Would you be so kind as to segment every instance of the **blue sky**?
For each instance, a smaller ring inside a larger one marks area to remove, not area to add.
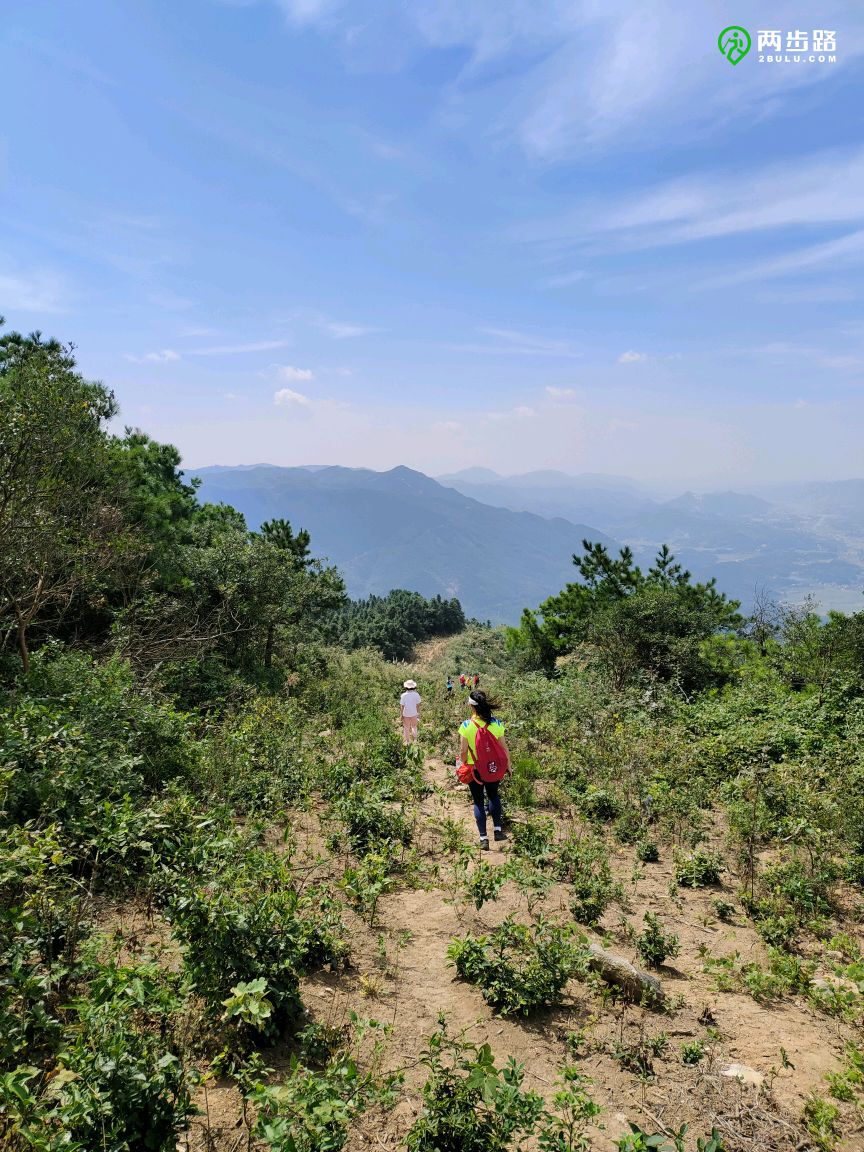
[[[82,370],[114,387],[126,422],[179,445],[187,463],[337,463],[385,468],[402,462],[434,474],[477,464],[515,473],[539,467],[623,473],[651,480],[725,487],[768,480],[847,477],[864,473],[864,329],[861,314],[864,255],[863,6],[822,0],[793,4],[591,0],[364,0],[87,0],[28,0],[5,11],[0,66],[0,310],[10,326],[74,341]],[[759,63],[756,31],[835,31],[836,62]],[[735,20],[751,30],[751,55],[733,68],[717,49],[718,31]]]

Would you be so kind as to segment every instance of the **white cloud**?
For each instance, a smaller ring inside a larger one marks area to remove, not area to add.
[[[311,405],[310,399],[306,396],[298,392],[288,388],[284,388],[275,392],[273,398],[274,405],[279,406],[290,407],[295,406],[307,408]]]
[[[784,256],[762,261],[736,271],[706,280],[699,286],[705,288],[726,287],[746,282],[808,273],[812,270],[821,270],[826,263],[833,269],[843,264],[859,264],[864,258],[864,228],[834,240],[798,249]]]
[[[546,394],[553,399],[564,399],[571,398],[576,396],[576,391],[571,388],[564,388],[552,386],[547,386],[545,389]]]
[[[291,24],[338,36],[345,48],[399,38],[399,60],[407,65],[423,48],[454,49],[466,60],[460,74],[447,84],[445,115],[476,143],[477,136],[512,136],[530,156],[547,162],[626,139],[644,145],[645,127],[660,124],[680,142],[707,126],[724,128],[742,118],[778,116],[793,93],[829,81],[856,63],[864,48],[864,15],[846,0],[820,0],[819,23],[838,30],[838,62],[776,67],[757,64],[755,51],[738,69],[722,65],[716,42],[718,29],[705,1],[688,6],[669,0],[539,0],[414,0],[409,4],[349,5],[346,0],[276,0]],[[802,17],[789,0],[780,0],[772,9],[773,26],[795,28]],[[751,28],[762,22],[764,9],[753,0],[738,0],[735,17]],[[393,50],[385,58],[392,69]]]
[[[864,148],[824,150],[798,156],[793,160],[736,170],[733,176],[727,170],[670,181],[615,202],[607,200],[581,204],[579,208],[554,218],[520,226],[512,232],[516,239],[532,242],[563,256],[578,247],[587,252],[607,254],[610,249],[609,234],[615,234],[615,251],[628,251],[684,244],[753,233],[855,224],[864,224]]]
[[[305,369],[289,365],[276,366],[276,375],[282,380],[298,382],[311,381],[314,377],[314,372],[310,369]]]
[[[631,350],[623,353],[618,357],[617,362],[620,364],[646,363],[648,359],[648,354]]]
[[[339,340],[357,337],[370,334],[378,331],[376,328],[357,324],[334,321],[323,320],[319,322],[318,327],[332,337]]]
[[[149,352],[139,356],[131,354],[126,354],[125,358],[131,362],[140,364],[145,363],[164,363],[175,362],[181,359],[181,355],[171,349],[164,349],[162,350]]]
[[[533,335],[511,329],[495,327],[480,327],[477,332],[492,339],[494,343],[449,345],[453,350],[480,354],[528,356],[542,356],[564,358],[571,358],[581,356],[582,352],[568,341]]]
[[[190,350],[188,354],[199,356],[212,356],[240,354],[271,350],[288,346],[292,341],[284,339],[274,340],[256,341],[243,343],[205,347]]]
[[[291,23],[299,25],[314,25],[324,20],[341,7],[341,0],[278,0],[279,5]]]

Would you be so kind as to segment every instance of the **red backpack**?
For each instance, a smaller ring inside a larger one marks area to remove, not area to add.
[[[482,725],[475,720],[476,729],[474,771],[477,779],[485,783],[497,782],[503,780],[509,769],[509,762],[507,752],[499,739],[491,733],[488,726]]]

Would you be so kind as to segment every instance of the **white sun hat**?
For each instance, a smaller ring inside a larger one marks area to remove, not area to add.
[[[417,685],[413,679],[405,680],[403,687],[406,689],[416,689]]]

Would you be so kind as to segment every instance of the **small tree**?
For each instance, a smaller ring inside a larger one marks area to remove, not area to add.
[[[610,555],[604,545],[584,540],[585,555],[572,557],[582,579],[542,603],[537,613],[525,612],[520,628],[511,632],[511,644],[536,655],[538,666],[552,667],[556,656],[574,650],[580,643],[590,646],[618,688],[640,671],[687,686],[696,685],[710,673],[710,665],[700,652],[701,643],[716,632],[736,627],[742,620],[737,614],[738,602],[730,601],[716,589],[716,582],[694,583],[689,572],[680,566],[665,544],[658,552],[652,567],[645,573],[636,565],[630,548],[621,549],[617,558]]]

